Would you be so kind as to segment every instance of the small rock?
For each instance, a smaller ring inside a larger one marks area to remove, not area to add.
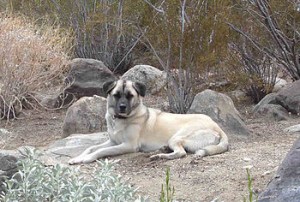
[[[284,79],[280,78],[277,77],[275,83],[274,88],[273,86],[273,91],[271,92],[277,92],[283,88],[287,86],[288,82]]]
[[[3,128],[0,128],[0,136],[8,134],[9,134],[11,133],[7,130]]]
[[[261,175],[264,176],[268,175],[272,173],[272,171],[266,171]]]
[[[296,124],[298,125],[291,126],[287,128],[284,129],[285,132],[295,133],[296,132],[300,132],[300,124]]]
[[[247,162],[251,161],[251,158],[246,157],[242,159],[244,160],[243,161]]]
[[[4,182],[6,178],[11,178],[18,170],[17,164],[18,158],[17,156],[10,154],[7,153],[6,150],[0,150],[0,192],[1,194],[3,190],[4,192],[4,187],[3,182]]]

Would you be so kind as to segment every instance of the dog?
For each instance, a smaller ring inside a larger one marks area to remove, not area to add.
[[[173,152],[169,153],[160,153],[150,156],[150,160],[159,158],[168,159],[174,159],[184,157],[188,153],[194,153],[197,157],[201,157],[223,153],[228,150],[228,138],[224,131],[209,116],[202,114],[175,114],[163,112],[160,110],[146,107],[143,103],[143,98],[146,92],[146,86],[139,82],[133,82],[129,80],[119,80],[104,82],[103,89],[107,94],[107,111],[105,116],[107,123],[109,139],[104,143],[90,147],[84,151],[81,155],[70,160],[68,164],[74,164],[89,163],[95,161],[100,158],[142,151],[147,152],[156,151],[166,146]]]

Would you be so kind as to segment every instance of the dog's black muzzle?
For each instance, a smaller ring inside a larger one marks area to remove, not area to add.
[[[120,103],[119,108],[118,106],[119,110],[118,112],[123,114],[126,113],[127,113],[127,105],[124,103]]]
[[[117,115],[125,115],[125,116],[129,114],[130,114],[131,110],[131,109],[130,105],[129,100],[124,97],[121,97],[117,102],[117,104],[115,108],[115,111]]]

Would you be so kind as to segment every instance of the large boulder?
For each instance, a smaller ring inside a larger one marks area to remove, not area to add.
[[[271,93],[267,95],[253,108],[253,113],[256,117],[263,116],[267,117],[269,120],[278,121],[284,120],[288,120],[289,116],[288,111],[282,106],[278,103],[277,98],[277,94],[275,93]]]
[[[211,90],[206,90],[196,95],[192,104],[187,113],[194,113],[205,114],[209,116],[220,125],[225,132],[229,135],[233,134],[236,135],[240,135],[244,136],[249,135],[249,131],[248,131],[244,122],[242,119],[240,114],[235,107],[233,102],[230,97],[221,93]]]
[[[90,96],[97,95],[105,97],[107,96],[103,90],[103,83],[109,80],[115,80],[116,78],[112,72],[105,66],[103,62],[97,60],[91,59],[79,58],[75,58],[70,63],[70,71],[66,77],[65,82],[68,86],[65,90],[65,94],[70,94],[74,96],[78,99],[85,96]]]
[[[300,80],[299,80],[292,83],[278,92],[276,96],[276,101],[287,110],[292,113],[295,114],[296,114],[300,113]]]
[[[272,93],[267,95],[254,107],[253,111],[256,116],[264,116],[271,117],[271,119],[279,121],[280,120],[284,120],[288,119],[289,115],[289,113],[295,114],[299,114],[300,112],[300,80],[290,83],[290,84],[283,88],[278,92],[276,93]]]
[[[280,202],[284,201],[289,202],[299,202],[300,200],[300,143],[300,137],[295,143],[287,155],[278,169],[277,173],[270,183],[268,185],[265,191],[261,193],[259,197],[258,202]]]
[[[125,73],[121,78],[124,79],[133,81],[137,81],[145,84],[147,88],[147,92],[150,94],[155,94],[157,93],[166,85],[167,81],[167,77],[166,73],[154,67],[147,65],[136,65]]]
[[[63,129],[63,134],[65,138],[71,134],[80,133],[88,133],[97,132],[105,130],[106,122],[105,124],[106,103],[106,99],[102,97],[98,96],[91,97],[83,97],[71,105],[68,109],[64,120]]]

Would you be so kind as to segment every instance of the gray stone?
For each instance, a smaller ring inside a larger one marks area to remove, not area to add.
[[[282,105],[270,104],[266,104],[264,105],[259,106],[261,107],[256,108],[255,112],[254,110],[254,115],[258,116],[262,116],[266,117],[270,120],[278,121],[287,120],[289,119],[289,115],[286,109],[281,106]]]
[[[277,94],[275,93],[271,93],[267,95],[257,104],[255,106],[253,109],[253,112],[257,111],[263,106],[269,104],[275,104],[279,105],[279,104],[276,99]]]
[[[244,122],[242,119],[240,114],[235,107],[233,102],[230,97],[221,93],[216,92],[212,90],[205,90],[195,96],[194,100],[188,112],[189,113],[194,113],[205,114],[209,116],[220,125],[228,135],[234,134],[235,135],[240,135],[244,136],[249,135],[249,131],[248,131]]]
[[[271,112],[270,113],[266,113],[267,115],[274,114],[276,120],[278,114],[282,115],[282,117],[278,120],[286,119],[286,114],[291,113],[295,114],[299,114],[300,112],[300,80],[294,82],[289,84],[278,92],[269,94],[262,99],[254,108],[253,111],[254,113],[265,110],[271,106],[272,109],[270,109],[266,110]],[[276,111],[274,105],[272,106],[267,104],[272,104],[282,106],[280,107],[276,107]],[[256,113],[259,114],[263,114],[261,113]],[[285,111],[283,109],[284,107]],[[276,112],[274,113],[275,110]]]
[[[67,137],[71,134],[80,133],[91,133],[95,132],[104,131],[106,126],[105,118],[106,108],[106,99],[102,97],[96,96],[91,97],[83,97],[71,105],[68,109],[64,120],[63,129],[63,137]]]
[[[66,138],[57,141],[48,146],[48,149],[44,152],[48,155],[51,154],[51,157],[57,159],[66,158],[67,157],[74,157],[80,154],[87,148],[93,145],[99,144],[102,143],[108,139],[106,133],[102,132],[103,133],[82,134],[75,134]]]
[[[121,78],[124,79],[133,81],[137,81],[145,84],[147,88],[147,93],[151,94],[155,94],[159,92],[164,86],[166,86],[167,81],[166,77],[167,79],[166,73],[154,67],[147,65],[136,65],[125,73]]]
[[[288,120],[289,118],[289,112],[278,102],[277,95],[276,93],[271,93],[267,95],[253,108],[253,113],[256,117],[260,117],[262,116],[266,117],[271,120],[276,121]]]
[[[273,88],[272,92],[277,92],[283,88],[287,86],[288,82],[284,79],[280,78],[277,77],[275,81],[275,84]]]
[[[2,128],[0,128],[0,137],[3,136],[11,134],[12,133],[7,130],[8,129]]]
[[[288,111],[294,114],[296,114],[300,113],[300,80],[299,80],[290,84],[286,87],[279,91],[276,96],[276,101]]]
[[[4,191],[4,187],[3,182],[4,182],[6,178],[11,178],[18,170],[17,163],[18,159],[17,156],[16,156],[12,154],[8,154],[7,152],[0,150],[0,193]]]
[[[232,91],[228,93],[229,97],[235,101],[240,102],[238,101],[242,101],[247,99],[247,97],[246,93],[241,90],[236,90]]]
[[[259,196],[258,202],[284,202],[282,201],[291,202],[300,202],[300,137],[294,144],[289,152],[278,169],[276,176],[274,177],[268,185],[265,191],[262,192]]]
[[[103,83],[110,80],[115,80],[116,78],[112,72],[105,66],[103,62],[96,60],[92,59],[80,58],[75,58],[70,63],[70,71],[66,77],[65,82],[68,86],[65,90],[65,94],[72,94],[78,99],[85,96],[90,96],[97,95],[101,96],[106,97],[106,93],[103,90]]]
[[[300,124],[296,124],[298,125],[291,126],[287,128],[284,129],[285,132],[295,133],[296,132],[300,132]]]

